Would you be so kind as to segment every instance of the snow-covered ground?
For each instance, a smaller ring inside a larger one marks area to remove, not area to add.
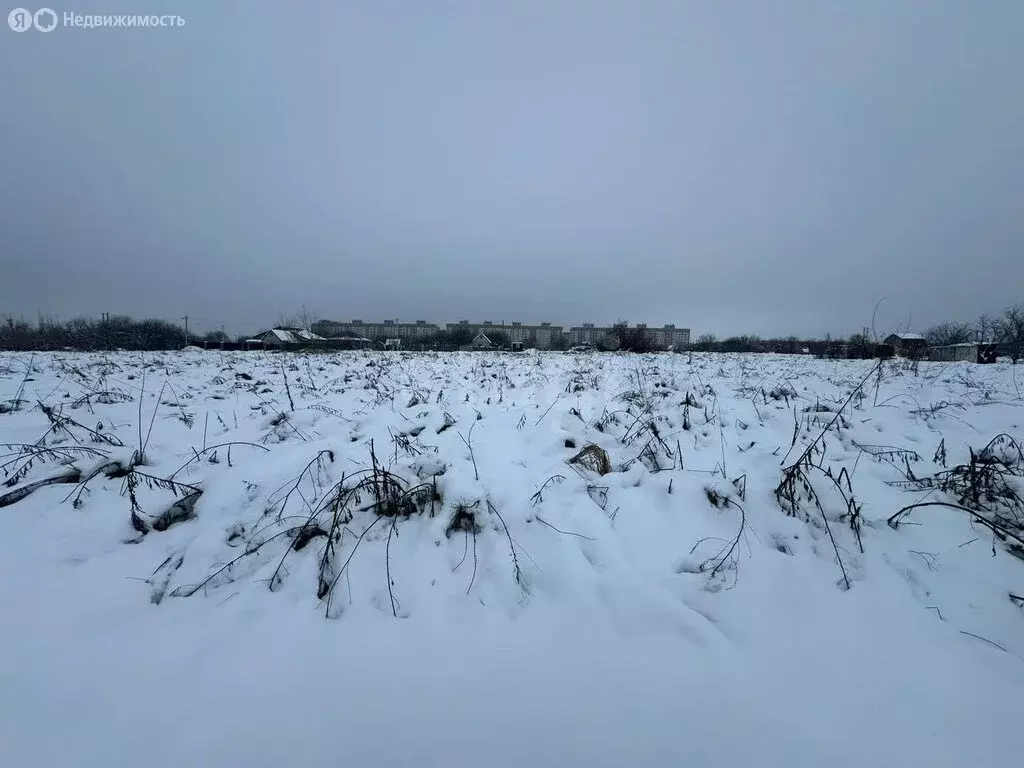
[[[776,356],[348,353],[316,355],[190,352],[159,354],[1,354],[0,359],[0,459],[8,484],[0,487],[0,765],[205,766],[748,766],[997,766],[1020,762],[1018,725],[1024,692],[1023,560],[1013,554],[1019,510],[1024,378],[1010,365],[874,363]],[[985,484],[977,500],[963,488]]]

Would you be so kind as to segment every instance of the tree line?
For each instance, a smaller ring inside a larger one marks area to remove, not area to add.
[[[755,335],[735,336],[720,340],[712,334],[703,334],[689,347],[696,351],[727,352],[770,352],[792,354],[807,353],[822,357],[877,357],[892,353],[885,349],[884,340],[867,331],[861,331],[846,338],[800,339],[795,336],[779,339],[763,339]],[[974,322],[942,322],[929,327],[922,335],[931,347],[968,343],[995,344],[1001,354],[1010,357],[1015,363],[1024,358],[1024,303],[1007,308],[997,316],[983,314]]]
[[[941,323],[931,327],[924,334],[930,345],[934,346],[964,343],[992,343],[998,345],[1001,351],[1016,361],[1024,356],[1024,303],[1006,309],[999,315],[994,317],[983,313],[974,323],[954,322]]]
[[[61,350],[68,349],[88,351],[121,349],[132,350],[158,350],[179,349],[187,344],[184,327],[161,319],[134,319],[130,317],[113,315],[101,319],[77,318],[63,322],[42,317],[34,325],[23,319],[7,316],[0,319],[0,350]],[[226,335],[218,331],[202,335],[188,334],[188,343],[217,343],[228,340]]]

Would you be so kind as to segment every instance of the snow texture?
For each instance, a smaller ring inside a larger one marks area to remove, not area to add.
[[[998,437],[983,466],[1013,467],[1024,413],[1016,369],[1009,365],[836,361],[769,355],[427,354],[360,352],[325,354],[191,352],[159,354],[3,354],[0,358],[0,437],[6,485],[0,487],[0,766],[670,766],[999,766],[1020,762],[1016,728],[1024,695],[1024,600],[1024,564],[1008,539],[953,505],[918,507],[888,526],[899,509],[918,502],[963,503],[940,479]],[[984,518],[1012,528],[1020,477],[1008,469],[1002,495],[985,500]],[[816,506],[798,482],[793,502],[776,494],[786,470],[805,454]]]

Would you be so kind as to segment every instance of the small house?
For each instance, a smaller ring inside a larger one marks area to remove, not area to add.
[[[899,333],[890,335],[884,339],[884,344],[892,346],[896,355],[909,358],[918,358],[922,357],[928,348],[928,344],[926,340],[922,335],[914,333]]]
[[[281,327],[263,332],[245,342],[248,348],[259,347],[265,349],[291,349],[309,346],[325,342],[325,338],[304,329]]]
[[[479,332],[470,343],[470,347],[473,349],[493,349],[495,345],[483,332]]]

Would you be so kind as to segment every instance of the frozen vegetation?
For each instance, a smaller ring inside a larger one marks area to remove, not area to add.
[[[819,360],[794,355],[348,354],[186,353],[7,353],[0,356],[0,609],[0,765],[225,766],[578,766],[998,766],[1020,761],[1015,735],[1024,694],[1024,386],[1014,366]]]

